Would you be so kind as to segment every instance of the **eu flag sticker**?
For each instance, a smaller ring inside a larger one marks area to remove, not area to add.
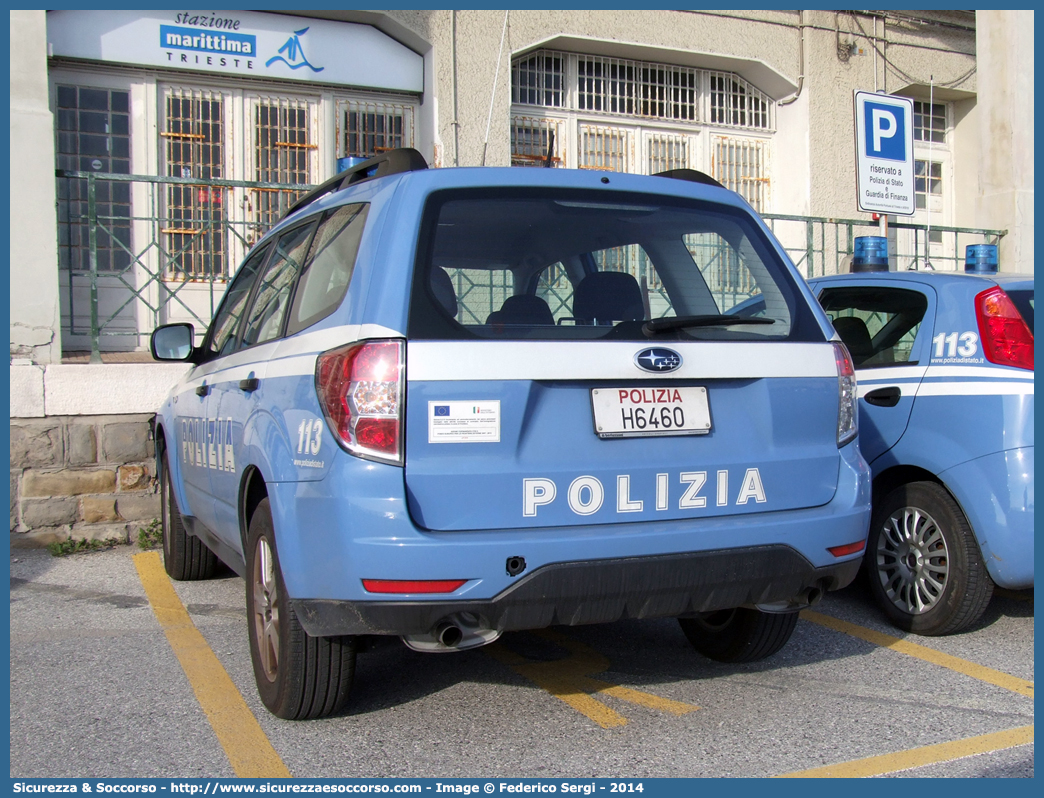
[[[428,401],[428,443],[495,443],[500,441],[500,400],[456,401]]]

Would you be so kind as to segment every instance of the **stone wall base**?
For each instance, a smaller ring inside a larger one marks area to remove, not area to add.
[[[10,496],[11,547],[39,547],[65,539],[118,540],[129,543],[137,538],[138,531],[160,517],[160,500],[158,495],[150,414],[89,416],[50,416],[43,418],[12,418],[10,445]]]

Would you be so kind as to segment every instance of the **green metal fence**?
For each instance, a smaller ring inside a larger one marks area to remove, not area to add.
[[[100,362],[101,350],[140,349],[155,326],[174,320],[190,321],[200,335],[209,323],[231,274],[252,245],[310,185],[134,175],[57,170],[58,190],[59,266],[63,282],[63,348],[90,349],[92,362]],[[858,235],[878,235],[878,224],[869,220],[766,214],[762,215],[806,278],[842,272]],[[890,252],[896,269],[960,270],[966,244],[997,242],[1007,231],[919,225],[902,222],[890,224]],[[481,323],[495,297],[507,297],[503,274],[472,271],[450,275],[465,295],[460,297],[463,312],[468,309],[468,296],[483,300],[471,315]],[[635,277],[659,284],[643,272]],[[634,261],[641,272],[641,258]]]

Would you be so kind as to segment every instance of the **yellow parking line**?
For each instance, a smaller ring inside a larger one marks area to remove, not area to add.
[[[243,778],[290,778],[291,774],[270,742],[227,673],[191,619],[165,573],[158,552],[147,552],[134,556],[134,562],[146,594],[156,616],[237,776]]]
[[[872,630],[811,610],[805,610],[800,613],[802,618],[817,624],[892,650],[914,657],[1031,698],[1035,697],[1033,682],[1029,681],[889,635]]]
[[[596,695],[608,695],[627,702],[676,715],[681,715],[696,711],[699,707],[592,678],[591,675],[606,672],[610,666],[609,660],[585,644],[553,630],[545,629],[531,633],[568,650],[571,656],[549,662],[529,660],[511,651],[501,644],[488,647],[486,651],[491,656],[604,728],[612,728],[626,725],[628,719],[591,696]]]
[[[859,778],[876,776],[1011,748],[1032,743],[1034,739],[1033,726],[1031,725],[1000,732],[888,754],[861,759],[782,775],[776,778]]]

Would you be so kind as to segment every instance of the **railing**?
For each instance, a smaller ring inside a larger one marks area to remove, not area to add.
[[[102,338],[108,339],[106,349],[140,349],[152,329],[171,320],[194,322],[200,334],[206,329],[230,275],[252,245],[281,217],[292,202],[313,185],[120,174],[57,170],[58,190],[59,266],[63,279],[63,349],[86,348],[75,341],[88,339],[92,362],[101,362]]]
[[[773,214],[761,214],[763,218],[787,251],[794,263],[807,279],[846,271],[845,259],[853,254],[855,236],[880,235],[878,222],[867,220]],[[996,230],[920,224],[888,221],[889,253],[893,268],[900,271],[917,270],[957,271],[963,269],[965,246],[969,244],[997,243],[1007,230]],[[928,243],[933,234],[938,234],[938,239]]]
[[[229,277],[252,245],[310,185],[118,174],[57,170],[58,186],[59,265],[63,279],[63,349],[90,349],[92,362],[99,362],[104,338],[106,351],[142,349],[155,326],[177,320],[193,322],[200,336],[209,323]],[[851,254],[856,235],[877,235],[878,224],[867,220],[764,214],[766,220],[806,279],[839,272]],[[931,232],[940,234],[927,253],[928,229],[923,224],[890,223],[890,235],[894,233],[894,262],[897,269],[960,270],[965,244],[997,242],[1007,231],[933,226]],[[474,283],[471,288],[480,291],[485,287]]]

